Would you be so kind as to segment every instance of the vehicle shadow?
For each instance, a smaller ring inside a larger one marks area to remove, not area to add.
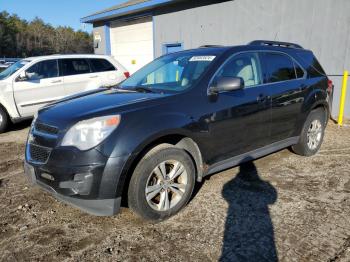
[[[6,132],[17,131],[23,130],[24,129],[30,127],[31,123],[32,123],[32,119],[28,119],[18,123],[10,123],[9,127],[7,128]]]
[[[250,161],[245,163],[240,166],[240,171],[236,177],[224,185],[222,194],[229,205],[226,221],[222,251],[220,261],[248,261],[252,262],[257,261],[278,261],[277,253],[274,236],[274,230],[269,210],[269,206],[276,202],[277,198],[277,190],[269,183],[260,178],[256,167],[254,163]]]

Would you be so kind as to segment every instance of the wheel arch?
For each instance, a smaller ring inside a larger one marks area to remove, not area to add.
[[[325,121],[326,121],[325,123],[327,124],[330,117],[330,113],[331,114],[329,106],[327,102],[325,101],[321,101],[314,103],[314,104],[311,108],[309,112],[309,114],[314,110],[319,109],[323,109],[326,115]]]
[[[175,133],[165,135],[155,138],[142,146],[138,151],[129,158],[127,162],[124,166],[120,179],[118,183],[118,187],[117,192],[122,193],[122,200],[124,205],[128,204],[127,203],[127,193],[131,177],[137,165],[142,158],[151,151],[156,150],[162,148],[172,147],[179,148],[184,150],[188,153],[192,160],[194,164],[196,172],[196,180],[201,183],[203,176],[203,168],[204,164],[202,155],[198,145],[193,139],[187,136],[182,134]]]
[[[326,117],[327,122],[330,116],[330,110],[329,103],[327,102],[329,98],[326,90],[315,88],[306,96],[304,101],[303,104],[303,109],[302,111],[307,114],[305,114],[304,119],[305,120],[310,113],[317,108],[321,108],[325,109]]]
[[[1,103],[0,104],[0,108],[4,110],[6,114],[10,117],[9,113],[5,106]]]
[[[12,121],[12,119],[6,107],[1,103],[0,104],[0,109],[2,109],[4,111],[8,118],[8,121]]]

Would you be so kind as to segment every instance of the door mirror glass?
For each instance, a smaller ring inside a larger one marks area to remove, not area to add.
[[[244,82],[243,78],[239,77],[221,77],[217,79],[217,85],[210,88],[210,93],[218,93],[224,91],[232,91],[242,89],[244,88]]]

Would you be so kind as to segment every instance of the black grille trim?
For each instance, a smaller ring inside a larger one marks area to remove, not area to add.
[[[53,135],[57,135],[59,131],[60,130],[56,127],[48,125],[41,123],[38,122],[37,124],[36,122],[34,126],[36,131],[49,134]]]
[[[29,144],[29,157],[31,162],[33,162],[41,164],[46,164],[50,156],[52,149],[47,147],[40,146],[35,144]]]

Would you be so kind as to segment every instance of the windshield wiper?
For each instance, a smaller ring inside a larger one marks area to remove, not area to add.
[[[149,93],[154,93],[154,91],[150,88],[149,87],[138,86],[136,87],[135,87],[132,89],[138,92]]]

